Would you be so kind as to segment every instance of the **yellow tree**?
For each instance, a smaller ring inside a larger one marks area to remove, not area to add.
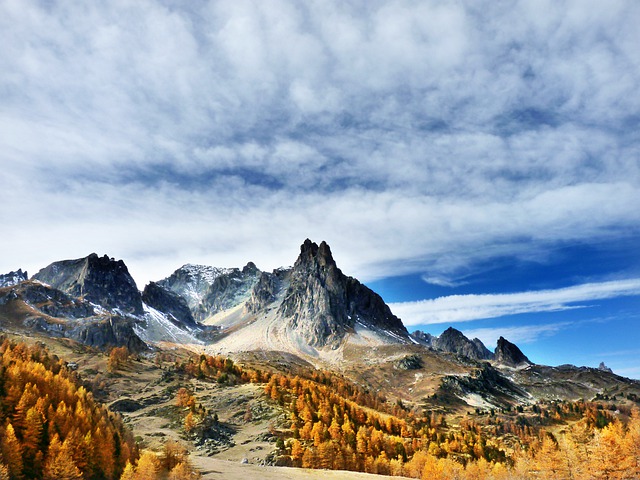
[[[302,468],[318,468],[318,458],[314,448],[306,448],[302,458]]]
[[[547,435],[544,436],[540,449],[535,456],[535,466],[541,477],[550,480],[562,480],[569,478],[564,456],[558,447],[557,443]]]
[[[120,477],[120,480],[135,480],[135,469],[132,464],[128,461],[127,462],[123,471]]]
[[[136,469],[135,480],[157,480],[157,476],[160,464],[160,463],[156,455],[151,452],[147,451],[141,455]]]
[[[1,463],[0,464],[0,480],[10,480],[9,471],[8,467],[5,465]]]
[[[590,471],[598,478],[604,480],[627,478],[624,471],[626,458],[623,446],[623,442],[625,434],[623,427],[620,421],[616,420],[605,427],[601,431],[596,431],[592,443],[592,453],[590,465]]]
[[[43,420],[41,414],[35,407],[30,407],[27,412],[24,424],[22,447],[23,447],[23,458],[25,466],[25,475],[38,478],[41,474],[42,464],[42,455],[41,448],[43,429]]]
[[[22,447],[15,434],[15,431],[11,423],[8,423],[1,441],[1,447],[2,455],[7,466],[12,479],[21,479],[23,475],[23,466]]]
[[[197,480],[201,478],[201,475],[190,468],[187,463],[179,463],[169,472],[168,480]]]
[[[304,453],[304,449],[302,446],[301,442],[296,439],[294,439],[291,445],[291,454],[294,466],[299,467],[302,463],[302,458]]]
[[[80,480],[84,477],[74,462],[68,445],[65,441],[61,444],[57,435],[55,435],[50,443],[47,460],[45,464],[43,475],[43,480]]]
[[[194,429],[196,425],[196,421],[195,416],[194,416],[192,411],[189,411],[189,412],[185,418],[184,423],[184,428],[186,432],[190,432]]]
[[[335,455],[335,451],[333,445],[333,443],[329,441],[325,441],[319,445],[318,450],[318,468],[325,469],[331,469]]]
[[[623,443],[624,455],[626,459],[626,474],[628,478],[640,478],[640,410],[634,408],[628,425],[628,429]]]
[[[485,458],[481,458],[476,461],[469,462],[466,467],[466,478],[469,480],[484,480],[490,478],[491,468],[491,464],[484,459]]]

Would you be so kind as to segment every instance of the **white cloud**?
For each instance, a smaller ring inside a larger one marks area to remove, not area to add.
[[[39,268],[50,261],[99,250],[125,259],[142,283],[191,260],[233,266],[254,259],[265,269],[292,262],[303,238],[328,239],[344,272],[366,280],[403,273],[425,272],[442,283],[491,256],[537,257],[559,242],[604,240],[638,230],[640,211],[629,207],[640,197],[638,126],[640,67],[638,30],[640,7],[628,2],[516,2],[511,9],[492,1],[461,4],[423,1],[295,3],[291,1],[176,3],[154,1],[65,4],[10,0],[0,3],[0,190],[11,206],[0,211],[2,225],[11,225],[11,234],[0,237],[0,269]]]
[[[393,303],[390,306],[395,315],[401,317],[405,325],[417,325],[460,322],[499,317],[521,313],[548,312],[585,307],[587,302],[632,295],[640,295],[640,279],[629,279],[595,283],[590,283],[552,290],[545,290],[503,294],[467,295],[455,295],[412,302]]]

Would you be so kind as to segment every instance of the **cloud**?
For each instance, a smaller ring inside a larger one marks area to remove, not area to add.
[[[553,335],[560,331],[574,326],[573,322],[560,322],[556,323],[537,325],[507,326],[496,328],[481,328],[464,330],[463,334],[469,338],[479,338],[485,345],[489,346],[496,345],[497,341],[501,335],[513,343],[520,344],[534,343],[542,337]]]
[[[402,319],[405,325],[418,325],[461,322],[500,317],[523,313],[548,312],[587,307],[590,302],[624,296],[640,295],[640,279],[629,279],[595,283],[590,283],[552,290],[531,291],[505,294],[465,295],[455,295],[411,302],[394,303],[390,305],[393,312]]]
[[[444,282],[497,255],[536,259],[559,243],[601,241],[638,233],[640,210],[629,208],[640,196],[640,147],[637,136],[640,74],[637,35],[640,7],[626,2],[518,2],[509,10],[491,0],[470,5],[420,1],[299,3],[287,1],[255,2],[93,2],[82,6],[9,0],[0,4],[0,152],[0,190],[11,205],[1,212],[2,223],[12,230],[0,238],[0,250],[13,253],[0,260],[0,271],[24,267],[34,270],[47,262],[99,250],[125,259],[141,282],[166,274],[188,260],[234,266],[253,259],[264,269],[291,263],[304,237],[329,241],[344,271],[366,280],[417,271]]]

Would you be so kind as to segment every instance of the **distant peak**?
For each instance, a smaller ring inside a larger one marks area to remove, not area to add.
[[[256,263],[250,262],[248,262],[244,268],[243,266],[242,272],[245,273],[249,273],[258,272],[259,270],[255,264]]]
[[[499,364],[515,367],[523,365],[532,365],[532,363],[515,344],[508,341],[503,337],[501,335],[497,342],[497,346],[495,350],[495,361]]]
[[[598,369],[598,370],[610,373],[613,373],[612,369],[607,366],[606,365],[604,362],[600,362]]]
[[[466,338],[462,332],[452,327],[448,327],[443,333],[442,335],[451,336],[465,337]]]

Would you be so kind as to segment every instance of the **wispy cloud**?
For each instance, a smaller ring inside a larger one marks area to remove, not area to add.
[[[478,338],[488,347],[494,346],[501,335],[513,343],[522,344],[533,343],[546,336],[550,336],[575,325],[571,322],[559,322],[550,324],[534,325],[507,326],[496,328],[488,328],[466,329],[462,332],[469,338]]]
[[[587,307],[589,302],[623,296],[640,295],[640,278],[596,283],[590,283],[552,290],[531,291],[505,294],[465,295],[455,295],[411,302],[394,303],[390,305],[393,312],[401,318],[406,325],[434,324],[460,322],[499,317],[523,313],[548,312]]]

